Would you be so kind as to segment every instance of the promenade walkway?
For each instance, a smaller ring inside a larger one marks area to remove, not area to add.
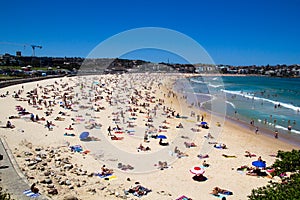
[[[30,185],[25,177],[21,172],[15,160],[4,139],[0,137],[0,152],[3,156],[3,160],[0,161],[0,187],[1,185],[3,191],[6,191],[11,194],[11,199],[20,200],[26,200],[33,199],[33,198],[28,197],[24,194],[23,193],[24,191],[30,189]],[[40,195],[39,197],[34,198],[34,199],[41,200],[51,200],[49,199],[51,198]]]

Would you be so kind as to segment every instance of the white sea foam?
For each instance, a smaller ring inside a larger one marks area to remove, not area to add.
[[[283,107],[296,111],[300,110],[300,107],[294,106],[294,105],[282,102],[280,102],[264,98],[258,97],[253,96],[255,95],[250,95],[248,92],[247,94],[241,91],[234,91],[226,90],[222,89],[221,91],[225,92],[225,93],[237,95],[242,96],[246,98],[252,99],[255,100],[259,100],[269,102],[275,105],[279,105],[279,104]]]
[[[287,131],[289,130],[285,127],[279,125],[275,125],[275,128],[280,129]],[[300,131],[292,129],[291,130],[290,132],[298,134],[300,134]]]
[[[277,124],[278,125],[272,124],[274,123],[267,122],[267,125],[272,126],[273,126],[278,129],[285,130],[283,131],[288,131],[288,128]],[[296,130],[292,128],[290,132],[292,133],[299,134],[300,134],[300,131]],[[263,123],[264,123],[264,120],[258,119],[258,122]]]
[[[198,80],[194,79],[190,79],[191,82],[200,83],[205,83],[205,82]]]
[[[214,88],[222,87],[224,85],[218,84],[220,85],[214,85],[210,83],[207,85]]]
[[[235,109],[236,107],[232,102],[226,101],[225,102],[230,105]]]

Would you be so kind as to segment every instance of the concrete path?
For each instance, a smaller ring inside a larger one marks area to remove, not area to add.
[[[6,191],[11,194],[12,199],[21,200],[37,199],[38,200],[50,200],[50,198],[41,195],[41,196],[34,198],[27,197],[23,192],[26,190],[30,189],[30,187],[29,183],[23,174],[20,170],[13,156],[4,139],[0,137],[0,152],[3,156],[3,160],[0,161],[0,186],[2,187],[3,191]]]

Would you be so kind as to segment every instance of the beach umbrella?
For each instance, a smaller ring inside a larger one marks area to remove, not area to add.
[[[253,161],[252,164],[253,166],[258,167],[265,168],[266,167],[266,163],[262,161]]]
[[[89,132],[82,132],[79,137],[81,140],[87,139],[89,135]]]
[[[190,172],[193,174],[197,175],[201,175],[205,173],[205,170],[202,168],[198,166],[194,166],[194,167],[190,169]]]
[[[168,138],[164,135],[158,135],[157,138],[160,139],[166,139]]]
[[[199,122],[195,124],[199,126],[202,125],[206,125],[208,123],[206,122],[202,121],[204,122]]]

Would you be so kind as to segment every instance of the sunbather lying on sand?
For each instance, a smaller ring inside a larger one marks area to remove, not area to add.
[[[237,158],[235,157],[237,156],[233,155],[222,154],[223,157],[228,158]]]
[[[256,169],[253,169],[247,172],[246,175],[255,176],[268,176],[268,174],[264,171],[260,171],[262,170],[258,168],[254,168]]]
[[[220,187],[217,187],[213,188],[213,189],[211,193],[212,194],[216,196],[219,196],[219,194],[229,195],[233,195],[234,194],[230,191],[224,189],[218,188]]]
[[[148,147],[144,147],[141,143],[137,149],[138,149],[138,153],[140,151],[151,151],[151,148],[147,146]]]
[[[159,161],[157,167],[158,165],[158,169],[162,170],[168,168],[168,165],[166,161],[162,162],[163,161]]]
[[[205,158],[209,158],[209,155],[207,154],[204,155],[200,154],[196,156],[201,159]]]
[[[64,121],[66,119],[61,117],[56,117],[55,120],[58,121]]]
[[[226,149],[227,148],[225,144],[221,143],[217,144],[214,145],[215,148]]]
[[[256,157],[256,155],[249,152],[250,151],[245,151],[245,157],[250,157],[248,158],[255,157]]]
[[[180,151],[177,146],[176,146],[174,150],[174,152],[177,156],[179,158],[188,156],[189,155],[185,153]]]
[[[193,128],[190,129],[194,132],[201,132],[201,129]]]
[[[194,147],[198,146],[193,142],[189,143],[190,142],[184,142],[184,146],[185,144],[186,148]]]

